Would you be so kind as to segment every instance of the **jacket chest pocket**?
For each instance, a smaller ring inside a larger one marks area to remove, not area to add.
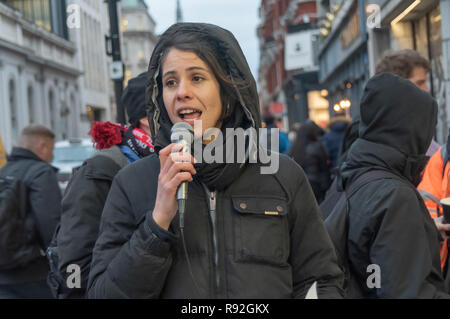
[[[235,261],[242,262],[247,262],[264,263],[278,265],[287,265],[287,261],[289,254],[289,233],[287,217],[287,204],[283,199],[246,197],[232,197],[233,205],[233,224],[235,235],[234,251]]]

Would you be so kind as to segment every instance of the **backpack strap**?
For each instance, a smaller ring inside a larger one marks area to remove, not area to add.
[[[444,177],[445,171],[446,166],[448,162],[448,157],[446,145],[445,145],[441,147],[440,153],[442,160],[443,164],[442,169],[442,178]]]
[[[364,173],[357,178],[356,179],[356,180],[350,182],[350,184],[345,187],[345,192],[347,196],[347,198],[351,197],[356,191],[366,184],[372,181],[380,179],[400,179],[401,177],[392,173],[388,172],[388,171],[376,169],[377,170],[372,170]]]

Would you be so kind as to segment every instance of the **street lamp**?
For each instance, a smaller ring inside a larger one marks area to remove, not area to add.
[[[105,0],[106,3],[108,3],[108,7],[110,23],[110,34],[111,34],[109,39],[111,43],[110,51],[109,53],[107,49],[107,54],[112,55],[113,61],[110,67],[110,77],[114,82],[115,97],[116,101],[117,113],[117,117],[116,119],[118,123],[126,124],[124,108],[121,102],[121,98],[123,90],[124,67],[121,58],[120,40],[119,25],[117,9],[117,2],[121,0]]]
[[[346,117],[348,118],[350,117],[349,110],[351,106],[351,102],[348,98],[341,100],[339,103],[340,109],[341,107],[344,111],[345,110]]]

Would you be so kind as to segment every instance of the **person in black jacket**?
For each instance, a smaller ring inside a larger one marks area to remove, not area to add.
[[[56,169],[49,164],[52,160],[55,140],[55,134],[50,130],[42,125],[32,124],[23,129],[21,133],[19,147],[14,147],[8,158],[8,162],[0,171],[0,177],[11,176],[16,177],[27,186],[28,194],[29,213],[33,218],[37,232],[35,240],[36,244],[41,250],[41,256],[38,256],[24,267],[0,271],[0,298],[53,298],[46,283],[46,277],[49,269],[45,255],[45,251],[51,240],[54,231],[61,215],[61,195],[56,176]]]
[[[317,201],[320,204],[323,200],[326,192],[330,185],[330,171],[329,158],[325,149],[320,140],[322,129],[316,125],[313,121],[306,121],[300,128],[297,133],[297,136],[290,150],[290,154],[295,161],[303,168],[310,183]]]
[[[339,152],[345,132],[348,126],[350,121],[346,117],[342,116],[337,116],[332,118],[328,124],[329,130],[328,132],[324,134],[322,138],[322,142],[326,150],[331,163],[331,170],[337,169]]]
[[[367,85],[361,102],[359,136],[350,148],[340,169],[342,186],[347,185],[366,172],[373,170],[384,170],[393,174],[399,178],[380,179],[367,183],[355,192],[348,200],[349,217],[348,232],[348,255],[352,273],[359,282],[363,297],[368,298],[448,298],[444,287],[438,248],[439,234],[416,188],[428,158],[425,154],[433,136],[437,118],[437,106],[432,97],[409,81],[390,73],[382,73],[372,78]]]
[[[54,280],[50,280],[58,291],[58,298],[84,298],[86,290],[93,248],[98,236],[100,218],[112,181],[119,170],[128,164],[151,154],[154,150],[150,136],[145,99],[145,92],[148,73],[144,73],[130,80],[123,94],[122,102],[125,107],[131,126],[128,128],[108,122],[102,123],[95,123],[90,133],[96,146],[99,150],[94,156],[84,162],[82,166],[74,173],[62,200],[62,212],[60,228],[56,235],[56,240],[59,258],[58,265],[58,272],[63,275],[64,282],[59,284]],[[75,275],[75,269],[73,265],[80,266],[81,277],[77,288],[75,277],[71,283],[70,275]],[[66,284],[69,277],[69,286]]]
[[[219,129],[224,139],[216,132],[216,139],[209,139],[219,154],[234,136],[226,133],[226,128],[258,129],[261,122],[256,84],[239,45],[231,33],[215,25],[196,23],[180,23],[172,26],[160,37],[150,60],[148,94],[150,110],[150,125],[156,151],[160,157],[153,155],[129,165],[119,172],[114,180],[103,211],[99,237],[95,245],[88,286],[88,298],[304,298],[309,288],[317,281],[318,298],[341,297],[343,274],[338,266],[334,249],[321,219],[319,209],[303,171],[296,163],[284,155],[279,156],[279,170],[270,174],[261,174],[262,163],[252,160],[253,152],[247,151],[244,163],[215,161],[211,163],[200,162],[187,153],[181,154],[186,161],[180,161],[178,153],[179,145],[171,142],[171,128],[174,123],[201,121],[201,132],[194,123],[195,139],[203,138],[204,154],[210,146],[202,134],[213,127]],[[177,215],[178,206],[175,196],[178,187],[182,181],[188,181],[188,199],[186,203],[184,231],[180,232],[180,221]],[[250,140],[246,149],[257,144]]]

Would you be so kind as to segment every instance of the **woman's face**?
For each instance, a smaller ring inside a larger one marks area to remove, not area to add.
[[[194,128],[194,120],[201,120],[202,128],[201,135],[207,129],[213,127],[220,127],[219,119],[222,111],[222,104],[220,96],[220,86],[215,76],[206,63],[194,53],[189,51],[183,51],[173,48],[171,48],[162,65],[163,100],[169,116],[173,124],[183,121],[188,123]],[[196,135],[201,132],[197,131]]]

